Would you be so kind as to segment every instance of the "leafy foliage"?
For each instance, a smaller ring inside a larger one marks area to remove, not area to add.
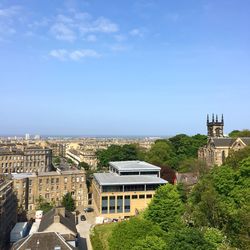
[[[117,161],[132,160],[136,160],[140,159],[140,155],[138,146],[134,144],[127,144],[122,146],[116,145],[111,145],[108,149],[102,150],[97,151],[96,154],[98,160],[98,164],[99,168],[103,167],[107,167],[109,162],[112,161]]]
[[[245,129],[241,131],[237,130],[233,130],[233,131],[229,133],[229,136],[234,138],[239,137],[250,137],[250,130],[246,129]]]
[[[191,213],[196,226],[202,227],[205,226],[217,228],[223,232],[229,238],[233,245],[241,248],[242,249],[247,249],[246,247],[250,242],[249,236],[250,234],[249,228],[250,222],[250,215],[249,217],[250,206],[250,157],[240,162],[238,169],[233,169],[230,165],[225,165],[220,167],[216,167],[204,178],[195,186],[190,198]]]
[[[231,151],[225,161],[225,164],[230,166],[234,168],[239,168],[241,161],[249,156],[250,156],[250,146],[248,146],[238,151]]]
[[[42,197],[40,195],[37,201],[37,205],[36,209],[38,210],[42,210],[44,214],[51,210],[54,206],[54,204],[48,202]]]
[[[164,233],[160,228],[159,226],[155,225],[150,221],[136,217],[137,218],[132,218],[128,221],[124,221],[117,224],[113,230],[112,233],[111,237],[109,239],[109,248],[112,250],[131,250],[136,244],[135,245],[136,241],[138,244],[136,249],[141,249],[140,247],[143,245],[148,244],[149,238],[146,237],[151,236],[162,238],[163,238],[164,234]]]
[[[72,197],[71,193],[67,192],[69,193],[66,193],[63,197],[62,201],[62,205],[64,206],[66,210],[70,211],[74,211],[75,209],[75,203],[73,198]]]
[[[203,168],[203,164],[196,160],[197,156],[197,152],[200,147],[206,144],[207,140],[206,136],[198,134],[194,136],[188,136],[184,134],[180,134],[165,140],[157,140],[145,157],[145,160],[151,163],[161,166],[169,166],[174,169],[182,171],[182,172],[187,171],[196,171]]]
[[[159,187],[154,196],[145,213],[145,218],[159,225],[164,231],[168,231],[172,228],[178,225],[182,224],[181,219],[181,217],[184,211],[184,207],[179,194],[176,187],[170,184],[166,184],[166,185]]]
[[[132,248],[132,250],[165,250],[166,248],[166,243],[162,238],[155,236],[146,236],[146,238],[141,240],[137,240],[135,244]]]
[[[81,162],[78,164],[78,168],[81,168],[85,170],[86,171],[88,171],[90,168],[89,164],[85,162]]]
[[[200,250],[207,250],[207,249],[211,250],[215,250],[217,249],[214,245],[204,238],[203,234],[198,230],[199,229],[193,228],[184,227],[178,230],[172,230],[167,236],[167,245],[166,250],[173,250],[171,249],[180,250],[191,250],[195,249]]]

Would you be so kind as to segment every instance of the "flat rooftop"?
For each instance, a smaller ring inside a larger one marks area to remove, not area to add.
[[[119,171],[160,171],[160,167],[158,167],[152,164],[148,163],[144,161],[134,160],[136,161],[117,161],[109,162],[109,165],[113,167]]]
[[[95,173],[94,176],[97,181],[100,185],[123,185],[150,184],[165,184],[168,182],[167,181],[161,178],[155,176],[141,175],[137,175],[121,176],[117,174],[113,173]]]

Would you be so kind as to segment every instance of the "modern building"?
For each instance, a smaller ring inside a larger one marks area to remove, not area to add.
[[[13,147],[0,147],[0,173],[12,173],[16,172],[19,173],[38,172],[42,172],[49,171],[51,167],[52,163],[52,149],[35,146],[29,147],[31,146],[21,147]]]
[[[12,188],[13,188],[13,181],[11,180],[0,178],[0,249],[5,249],[6,246],[9,242],[10,233],[12,229],[15,225],[17,220],[17,200]]]
[[[158,167],[143,161],[122,161],[118,162],[109,162],[109,173],[95,173],[94,176],[92,185],[93,195],[93,203],[94,209],[97,215],[98,216],[106,218],[127,218],[135,215],[146,208],[148,204],[151,200],[155,193],[155,191],[159,186],[167,183],[168,182],[160,178],[160,168]]]
[[[76,207],[82,207],[87,206],[87,195],[88,193],[86,183],[86,175],[84,170],[78,170],[62,171],[58,169],[52,172],[34,173],[13,173],[12,176],[14,183],[14,189],[18,199],[18,204],[24,209],[29,212],[34,213],[40,198],[47,202],[52,203],[57,206],[61,205],[62,198],[66,193],[70,192],[75,202]]]
[[[228,156],[231,150],[232,151],[236,151],[241,149],[247,146],[250,146],[250,137],[241,137],[235,138],[225,137],[223,132],[224,122],[223,115],[220,122],[219,120],[218,122],[218,117],[216,114],[216,119],[214,119],[214,114],[212,117],[212,121],[209,120],[209,117],[207,117],[207,127],[208,141],[206,145],[198,150],[198,158],[203,161],[209,166],[217,165],[219,166],[223,164],[225,160]]]

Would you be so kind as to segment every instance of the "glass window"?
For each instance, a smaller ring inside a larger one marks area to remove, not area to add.
[[[102,197],[102,212],[103,214],[107,214],[108,206],[108,198],[109,197],[106,196]]]
[[[136,195],[132,195],[132,199],[137,199],[139,197]]]
[[[125,184],[124,189],[125,192],[134,191],[144,191],[144,185],[126,185]]]
[[[151,199],[152,198],[152,194],[147,194],[146,197],[147,199]]]
[[[123,196],[117,196],[117,213],[122,213],[123,211]]]
[[[115,213],[115,196],[110,196],[109,199],[109,213]]]
[[[139,195],[139,199],[144,199],[145,197],[145,195]]]
[[[130,196],[125,196],[125,212],[130,212]]]
[[[101,187],[103,188],[103,192],[122,192],[123,190],[122,186],[118,185],[120,186],[105,186]]]

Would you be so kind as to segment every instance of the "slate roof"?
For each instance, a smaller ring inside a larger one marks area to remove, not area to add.
[[[240,137],[241,140],[248,146],[250,146],[250,137]]]
[[[55,247],[61,247],[61,250],[68,250],[77,249],[72,246],[68,244],[65,240],[59,233],[53,232],[38,232],[30,235],[18,241],[13,245],[11,249],[14,250],[24,250],[28,249],[45,250],[55,249]]]
[[[236,139],[228,138],[213,138],[212,141],[216,147],[230,147]]]
[[[75,233],[77,233],[77,230],[75,224],[75,217],[72,213],[65,210],[65,217],[60,214],[58,214],[60,218],[60,223],[62,224],[70,230]],[[54,216],[57,215],[56,211],[56,207],[48,212],[42,217],[41,222],[39,227],[38,232],[42,232],[46,230],[48,227],[54,223]]]
[[[236,138],[213,138],[212,137],[211,142],[213,142],[216,147],[228,147],[232,146],[232,144],[238,139]],[[247,145],[250,145],[250,137],[237,137],[240,139]]]

